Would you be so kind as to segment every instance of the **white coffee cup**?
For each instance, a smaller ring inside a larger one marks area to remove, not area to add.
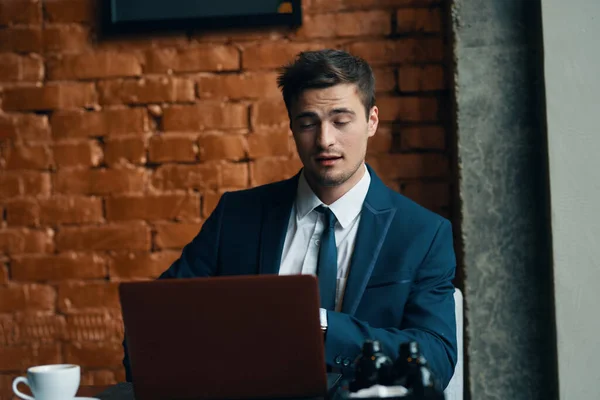
[[[71,364],[54,364],[30,367],[27,371],[27,377],[18,377],[14,380],[12,385],[14,393],[19,397],[26,400],[70,400],[74,398],[79,387],[80,381],[80,366]],[[17,389],[18,383],[24,383],[29,386],[34,397],[24,394]]]

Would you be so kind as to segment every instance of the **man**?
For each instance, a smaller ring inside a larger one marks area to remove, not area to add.
[[[325,356],[328,366],[339,368],[350,377],[353,371],[353,363],[366,339],[379,340],[386,354],[396,357],[400,343],[416,340],[443,388],[449,383],[456,361],[456,334],[452,280],[456,271],[450,222],[386,187],[365,161],[368,138],[375,134],[378,124],[378,114],[374,94],[375,80],[370,66],[362,60],[342,51],[325,50],[301,53],[294,62],[284,68],[278,80],[288,112],[291,128],[303,169],[291,179],[241,191],[225,193],[197,236],[184,249],[179,258],[159,279],[252,274],[317,274],[322,304],[321,318],[325,333]]]

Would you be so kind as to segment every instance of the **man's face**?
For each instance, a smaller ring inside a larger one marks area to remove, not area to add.
[[[348,181],[352,186],[363,176],[356,173],[364,161],[368,138],[374,135],[378,124],[378,107],[371,108],[368,119],[365,113],[365,108],[359,96],[358,88],[353,84],[340,84],[324,89],[313,89],[305,90],[292,105],[290,114],[291,120],[291,127],[299,156],[304,166],[304,172],[309,183],[323,187],[341,186]],[[352,179],[356,174],[359,179]]]

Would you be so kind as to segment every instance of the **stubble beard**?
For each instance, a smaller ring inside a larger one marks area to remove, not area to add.
[[[364,161],[362,161],[355,165],[351,171],[342,171],[337,174],[332,174],[327,171],[324,173],[316,173],[314,177],[315,180],[318,185],[324,187],[334,187],[342,185],[355,175],[358,170],[362,165]]]

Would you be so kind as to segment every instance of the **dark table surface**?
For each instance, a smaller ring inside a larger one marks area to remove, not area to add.
[[[129,383],[119,383],[115,385],[105,386],[80,386],[77,395],[79,397],[90,397],[97,398],[101,400],[134,400],[133,389],[132,385]],[[332,394],[341,382],[341,375],[332,373],[328,373],[328,385],[330,389],[333,389]],[[317,398],[311,398],[310,400],[317,400]],[[310,399],[301,399],[304,400],[308,400]],[[291,400],[295,399],[287,399]]]

